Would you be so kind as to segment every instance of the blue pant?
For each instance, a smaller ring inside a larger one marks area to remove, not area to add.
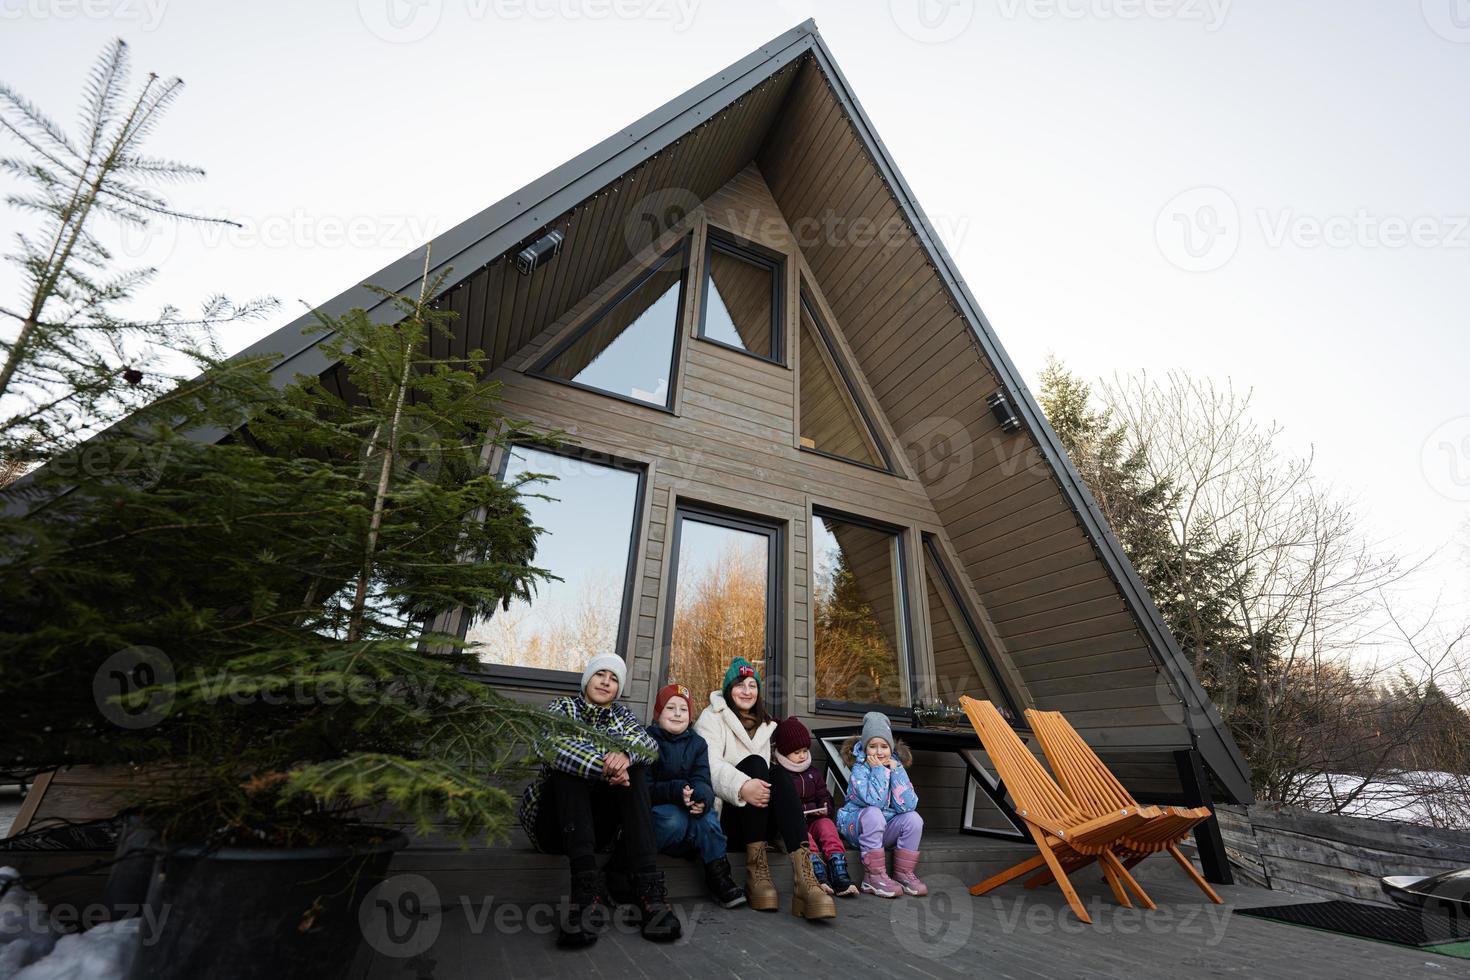
[[[704,863],[726,857],[727,840],[718,818],[711,810],[694,817],[681,805],[662,804],[652,807],[655,840],[658,851],[675,856],[687,856],[696,852]]]

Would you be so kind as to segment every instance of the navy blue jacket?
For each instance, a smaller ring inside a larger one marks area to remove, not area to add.
[[[678,734],[667,733],[656,723],[647,727],[647,732],[659,745],[659,759],[651,765],[650,795],[652,804],[683,804],[683,786],[692,786],[694,801],[705,803],[707,812],[713,808],[715,796],[711,782],[707,741],[691,727]]]

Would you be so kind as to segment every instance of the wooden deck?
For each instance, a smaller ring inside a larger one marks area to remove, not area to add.
[[[839,901],[839,918],[829,923],[809,923],[792,917],[785,902],[790,873],[784,857],[773,864],[784,907],[776,913],[718,909],[703,895],[693,866],[664,858],[674,902],[685,925],[685,938],[665,947],[641,940],[631,922],[619,923],[589,951],[565,952],[553,948],[551,906],[565,878],[564,863],[517,848],[464,851],[421,846],[403,854],[394,872],[432,882],[431,895],[416,894],[426,910],[414,929],[397,931],[391,938],[373,930],[352,975],[356,979],[479,977],[714,978],[950,977],[977,976],[1055,980],[1068,977],[1167,978],[1269,977],[1322,978],[1468,975],[1470,965],[1458,959],[1233,915],[1229,909],[1309,900],[1251,886],[1221,886],[1226,906],[1210,905],[1171,863],[1154,859],[1140,865],[1138,878],[1160,906],[1154,911],[1120,909],[1113,901],[1099,873],[1083,872],[1073,878],[1095,922],[1089,927],[1072,918],[1055,888],[1027,891],[1015,883],[978,899],[968,895],[968,885],[1024,856],[1020,846],[951,834],[933,834],[926,842],[923,872],[932,895],[888,901],[862,896]]]

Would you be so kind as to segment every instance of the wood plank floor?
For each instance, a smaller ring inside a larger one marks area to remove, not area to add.
[[[1138,867],[1139,879],[1160,906],[1154,911],[1118,908],[1096,871],[1080,873],[1073,879],[1094,920],[1090,927],[1073,919],[1055,888],[1027,891],[1016,883],[975,899],[966,890],[982,869],[1004,866],[1026,852],[1018,846],[949,833],[926,840],[925,876],[931,896],[884,901],[864,895],[840,901],[837,920],[811,924],[790,915],[786,897],[789,872],[777,878],[784,905],[776,914],[721,909],[689,889],[674,901],[686,930],[678,944],[658,945],[641,940],[632,921],[618,922],[588,951],[562,952],[552,945],[553,905],[530,897],[546,878],[513,865],[527,854],[506,848],[499,873],[473,867],[479,888],[458,887],[471,881],[433,869],[436,903],[424,903],[415,926],[389,934],[373,929],[352,974],[356,980],[493,977],[581,978],[656,980],[731,978],[999,977],[1035,980],[1066,978],[1253,978],[1446,977],[1470,975],[1465,961],[1230,914],[1230,909],[1308,900],[1249,886],[1220,887],[1227,906],[1209,904],[1172,865],[1155,858]],[[471,865],[487,851],[459,852]],[[691,880],[694,869],[668,868]]]

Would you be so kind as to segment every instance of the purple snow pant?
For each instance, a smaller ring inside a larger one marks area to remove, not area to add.
[[[886,819],[880,807],[870,806],[859,811],[859,839],[860,851],[865,853],[890,847],[918,851],[923,825],[922,819],[916,811],[910,811],[897,814],[891,819]]]

